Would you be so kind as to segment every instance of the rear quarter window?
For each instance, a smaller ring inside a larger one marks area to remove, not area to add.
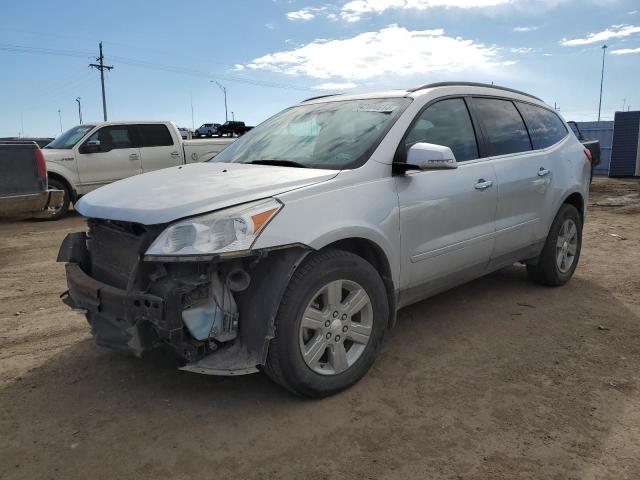
[[[534,149],[541,149],[546,148],[558,142],[567,136],[568,131],[562,120],[554,113],[544,108],[529,104],[519,102],[518,106],[524,118],[527,125]]]
[[[146,147],[169,146],[173,145],[173,140],[167,126],[162,124],[141,124],[137,126],[140,136],[142,147]]]
[[[474,109],[481,122],[483,131],[489,143],[489,155],[496,156],[524,152],[532,149],[528,133],[522,118],[512,101],[508,100],[489,98],[473,98]]]

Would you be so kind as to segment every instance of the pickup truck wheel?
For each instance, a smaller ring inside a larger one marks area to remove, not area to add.
[[[339,250],[327,250],[311,254],[295,272],[284,294],[275,323],[275,338],[271,341],[267,360],[264,370],[270,378],[295,394],[308,397],[324,397],[348,388],[362,378],[372,365],[380,348],[388,320],[388,305],[385,287],[380,276],[373,266],[357,255]]]
[[[527,265],[527,270],[531,279],[537,283],[549,286],[560,286],[565,284],[572,276],[577,266],[581,250],[582,232],[582,220],[578,211],[573,205],[563,204],[553,222],[546,240],[545,245],[536,263]]]
[[[38,220],[49,221],[57,220],[65,216],[69,210],[70,204],[70,193],[68,189],[65,184],[55,179],[49,179],[48,182],[49,188],[63,191],[63,202],[61,206],[57,209],[53,209],[47,210],[37,217]]]

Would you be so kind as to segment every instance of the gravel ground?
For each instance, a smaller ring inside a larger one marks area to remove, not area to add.
[[[38,479],[163,479],[221,478],[486,479],[635,479],[640,478],[640,217],[640,181],[597,179],[593,186],[580,264],[572,281],[563,288],[545,288],[529,283],[523,266],[513,266],[402,310],[397,328],[388,335],[381,355],[366,378],[350,390],[329,399],[311,401],[294,398],[259,374],[233,378],[208,377],[179,371],[162,358],[136,360],[93,345],[84,318],[65,307],[57,297],[65,288],[64,271],[54,260],[63,235],[84,228],[83,219],[76,214],[56,223],[22,222],[0,223],[0,478]]]

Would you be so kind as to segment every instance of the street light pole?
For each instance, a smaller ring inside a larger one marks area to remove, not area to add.
[[[602,64],[601,77],[600,92],[599,101],[598,118],[598,122],[600,122],[601,116],[602,95],[603,89],[604,70],[605,66],[605,59],[606,49],[608,48],[606,44],[602,46],[603,55],[602,53]]]
[[[212,80],[211,83],[215,83],[223,92],[224,96],[225,110],[225,122],[228,122],[227,101],[226,88],[221,84],[217,81]]]
[[[78,104],[79,123],[80,125],[82,124],[82,120],[81,103],[81,97],[77,97],[75,100]]]
[[[58,112],[59,120],[60,131],[61,133],[63,132],[61,116],[61,110],[59,109],[56,111]]]

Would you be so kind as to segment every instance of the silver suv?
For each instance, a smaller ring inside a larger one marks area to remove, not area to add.
[[[471,83],[445,83],[380,93],[313,98],[279,113],[234,142],[210,162],[165,169],[116,182],[88,194],[79,201],[76,209],[88,219],[88,231],[67,236],[58,259],[67,263],[68,305],[85,311],[97,343],[138,355],[157,346],[171,347],[184,370],[215,375],[239,375],[262,370],[282,386],[299,395],[317,397],[335,393],[356,383],[370,368],[400,308],[513,263],[524,262],[533,281],[557,287],[570,280],[579,260],[590,169],[588,154],[559,115],[537,98],[511,89]]]

